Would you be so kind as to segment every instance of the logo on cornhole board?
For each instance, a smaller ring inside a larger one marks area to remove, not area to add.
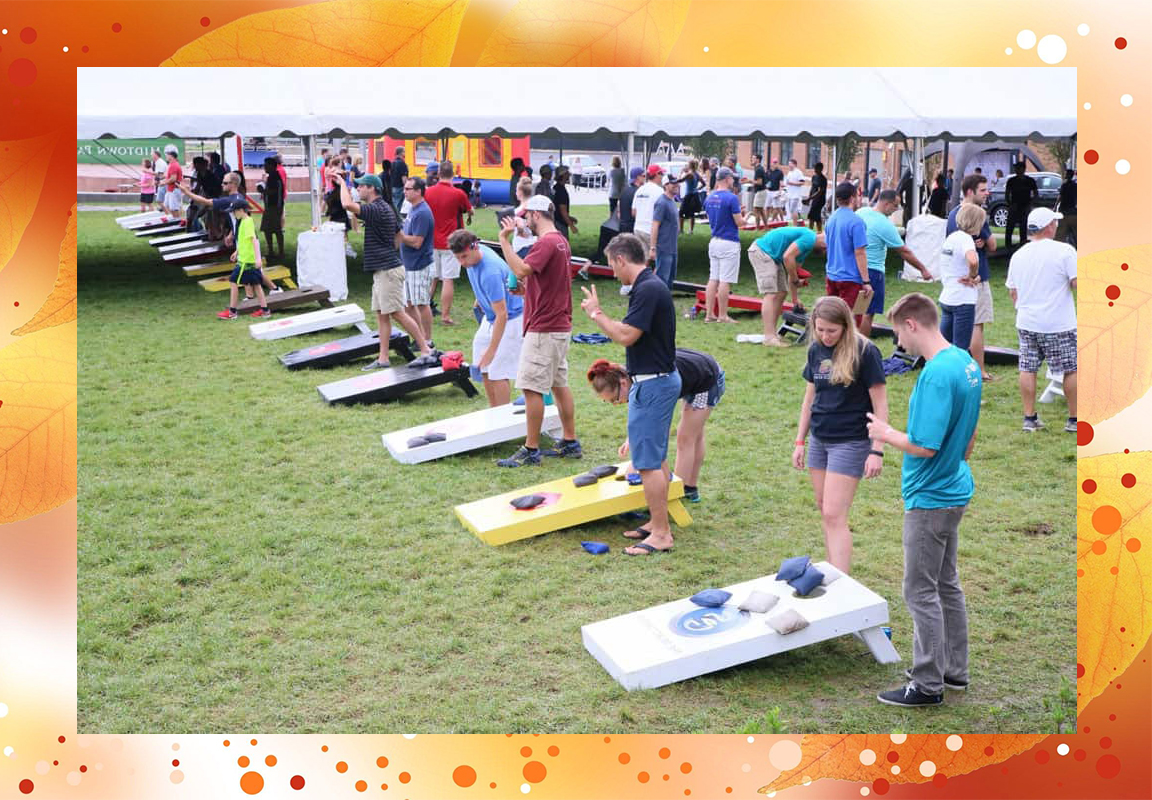
[[[672,631],[678,635],[695,637],[712,635],[741,627],[749,621],[751,615],[734,607],[723,606],[719,607],[697,607],[674,618],[670,624]]]

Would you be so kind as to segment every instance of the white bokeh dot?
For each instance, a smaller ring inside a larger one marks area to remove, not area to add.
[[[947,749],[954,752],[960,750],[963,745],[963,739],[958,735],[953,734],[948,736],[945,741],[945,745]]]
[[[1063,756],[1067,755],[1070,750],[1070,746],[1066,743],[1062,743],[1058,745],[1056,750],[1059,755]]]
[[[403,738],[411,740],[412,739],[416,738],[416,734],[403,734]]]
[[[1089,25],[1082,23],[1077,27],[1077,31],[1080,36],[1085,36],[1089,34],[1090,30]]]
[[[752,736],[748,736],[747,738],[747,742],[749,743],[753,743],[755,740],[756,739]]]
[[[929,760],[924,760],[919,766],[920,774],[925,777],[932,777],[936,772],[936,767],[935,763]]]
[[[866,797],[870,794],[870,790],[868,786],[864,786],[860,788],[860,792],[861,796]]]
[[[0,719],[8,715],[9,710],[8,706],[4,703],[0,701]]]
[[[1048,64],[1057,64],[1064,60],[1067,53],[1067,46],[1064,40],[1058,35],[1051,34],[1043,37],[1039,42],[1037,46],[1037,55],[1044,62]]]
[[[528,794],[531,790],[531,786],[527,783],[525,783],[520,786],[520,790],[522,794]]]
[[[65,53],[69,52],[69,48],[66,46],[65,45],[62,49]]]
[[[1120,104],[1125,107],[1131,106],[1133,102],[1133,97],[1129,94],[1125,94],[1120,97]]]
[[[47,761],[43,760],[37,762],[34,768],[35,772],[40,775],[45,775],[49,772],[50,767]]]
[[[1019,32],[1016,38],[1017,45],[1023,49],[1031,49],[1036,43],[1037,39],[1036,35],[1032,30],[1024,29]]]
[[[896,775],[900,774],[900,766],[898,765],[893,765],[891,768],[891,774]]]
[[[79,786],[81,779],[81,774],[77,771],[69,771],[66,776],[66,781],[69,785],[74,786]]]
[[[707,46],[704,46],[703,48],[703,52],[707,53],[711,49]]]
[[[1129,173],[1131,166],[1128,160],[1124,159],[1121,159],[1116,162],[1115,168],[1118,174],[1125,175]]]
[[[4,28],[5,29],[0,30],[0,33],[4,34],[2,35],[7,35],[8,33],[8,29]]]
[[[745,773],[749,773],[751,770],[751,765],[746,763],[741,765],[741,770]]]
[[[1005,50],[1005,54],[1008,55],[1012,55],[1013,51],[1014,50],[1010,47],[1006,47]]]
[[[907,740],[907,735],[902,733],[893,733],[895,734],[890,734],[890,738],[893,743],[898,745],[903,743]]]
[[[866,766],[870,766],[876,762],[877,755],[872,749],[863,749],[859,755],[859,759],[862,764]]]
[[[1084,110],[1090,110],[1092,106],[1090,102],[1085,102],[1083,106]]]
[[[11,746],[6,746],[3,751],[3,752],[6,757],[11,757],[14,752],[14,748]]]
[[[765,795],[769,798],[772,798],[776,796],[776,791],[772,791]]]

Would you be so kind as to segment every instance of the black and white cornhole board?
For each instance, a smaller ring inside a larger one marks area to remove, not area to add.
[[[153,210],[152,211],[140,212],[115,218],[115,222],[122,227],[126,227],[130,225],[135,225],[144,224],[150,221],[157,220],[166,215],[162,212]]]
[[[295,350],[279,357],[280,362],[287,368],[291,370],[306,368],[324,368],[349,363],[354,360],[379,353],[379,332],[372,331],[363,323],[358,323],[356,327],[362,332],[358,335]],[[389,347],[407,361],[411,361],[415,356],[411,348],[412,341],[403,331],[392,330]]]
[[[169,222],[163,224],[136,229],[132,229],[136,238],[146,238],[164,235],[171,235],[185,230],[185,225],[181,222]]]
[[[163,253],[162,258],[165,263],[179,264],[203,261],[215,261],[222,255],[227,256],[228,250],[221,241],[211,243],[201,243],[195,247],[181,249],[168,253]]]
[[[468,364],[447,371],[439,366],[422,368],[400,367],[382,369],[355,377],[322,385],[317,387],[319,394],[328,404],[350,404],[383,402],[397,399],[413,391],[451,383],[457,385],[470,398],[478,394],[469,377]]]
[[[790,586],[770,575],[724,588],[733,595],[723,607],[711,608],[699,607],[686,598],[583,626],[581,630],[584,646],[620,684],[629,690],[655,688],[841,636],[857,633],[879,663],[895,663],[901,659],[881,627],[889,622],[887,601],[848,575],[816,589],[808,598],[798,597]],[[806,628],[783,636],[767,624],[767,619],[786,609],[794,608],[810,623]],[[741,611],[737,608],[753,589],[777,595],[779,602],[765,614]],[[818,562],[817,570],[827,565]]]
[[[183,218],[157,212],[144,215],[135,220],[121,223],[121,227],[130,231],[135,231],[178,223],[183,223]]]
[[[320,310],[250,325],[249,329],[252,337],[259,340],[274,340],[312,332],[326,330],[344,325],[354,325],[365,321],[364,311],[354,303]]]
[[[158,236],[149,240],[149,244],[154,247],[161,248],[167,247],[172,245],[203,241],[207,241],[207,232],[203,230],[189,232],[183,230],[180,232],[169,235]]]
[[[507,404],[476,411],[436,422],[424,424],[382,435],[383,445],[397,461],[407,464],[416,464],[521,438],[526,435],[526,419],[523,406]],[[547,405],[545,411],[542,426],[543,431],[557,439],[562,427],[556,405]],[[410,448],[407,441],[428,433],[445,434],[445,440]]]

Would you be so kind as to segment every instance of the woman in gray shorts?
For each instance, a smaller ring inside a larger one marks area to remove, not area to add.
[[[800,471],[805,468],[805,443],[811,431],[811,438],[807,448],[807,464],[822,520],[827,560],[846,574],[850,571],[852,538],[848,523],[848,513],[861,477],[877,477],[881,471],[883,455],[882,443],[868,439],[866,415],[871,412],[884,421],[888,413],[884,370],[879,349],[857,332],[851,310],[840,297],[826,296],[817,300],[809,316],[811,340],[803,375],[807,382],[792,459],[793,466]]]

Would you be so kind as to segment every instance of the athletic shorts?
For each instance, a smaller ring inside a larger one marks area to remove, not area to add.
[[[374,272],[371,296],[371,310],[381,314],[391,314],[401,310],[405,307],[404,298],[404,270],[401,266],[396,268],[378,270]]]
[[[181,211],[182,205],[182,192],[179,188],[174,188],[166,191],[163,200],[164,208],[173,213],[177,214]]]
[[[1073,330],[1051,333],[1041,333],[1018,329],[1019,355],[1019,372],[1037,373],[1041,361],[1046,361],[1053,372],[1074,373],[1077,369],[1077,331]]]
[[[823,442],[814,435],[810,435],[807,454],[807,465],[809,470],[820,470],[856,478],[863,478],[865,463],[872,447],[871,441],[867,439],[844,442]]]
[[[434,249],[433,253],[434,257],[432,265],[432,278],[444,280],[451,279],[459,279],[461,267],[458,261],[451,251],[447,249]]]
[[[257,269],[254,264],[244,265],[238,263],[231,272],[228,283],[254,286],[262,284],[263,280],[263,276],[261,270]]]
[[[758,293],[762,295],[787,292],[788,287],[788,278],[786,270],[754,242],[747,250],[749,260],[754,271]]]
[[[724,239],[712,238],[708,246],[709,266],[709,280],[715,280],[731,284],[738,282],[741,249],[739,241],[733,241]]]
[[[714,408],[719,402],[725,391],[725,373],[721,369],[715,383],[708,390],[692,395],[683,398],[686,405],[699,410],[707,408]]]
[[[567,355],[571,333],[567,332],[524,332],[515,386],[519,388],[546,394],[557,388],[568,387],[567,374],[568,370]]]
[[[809,205],[809,210],[807,216],[808,219],[814,222],[823,222],[823,208],[824,204],[813,201]]]
[[[143,204],[150,204],[154,202],[155,196],[154,194],[149,194],[141,193],[139,197],[139,201]]]
[[[766,189],[757,191],[754,193],[753,202],[753,208],[766,208],[768,203],[768,192]]]
[[[974,324],[992,323],[994,321],[993,316],[993,304],[991,286],[989,282],[985,281],[981,281],[977,288],[978,292],[975,308],[975,313]]]
[[[785,202],[785,193],[780,190],[768,190],[769,194],[768,203],[768,208],[784,208]]]
[[[851,310],[854,306],[859,294],[863,287],[862,283],[851,281],[834,281],[826,278],[826,295],[835,296],[839,297],[846,302]],[[855,315],[858,326],[860,322],[860,315]]]
[[[679,398],[682,381],[678,371],[667,375],[640,382],[633,382],[629,391],[627,433],[632,464],[638,470],[650,470],[659,469],[667,456],[670,428],[676,404]]]
[[[883,315],[884,311],[885,295],[885,273],[869,268],[868,273],[874,293],[873,297],[865,313],[871,315]]]
[[[493,360],[482,374],[490,380],[514,379],[517,375],[523,340],[523,315],[507,321]],[[473,339],[472,364],[477,366],[490,345],[494,323],[484,317]]]
[[[407,306],[426,306],[431,304],[431,274],[432,268],[430,264],[418,270],[404,270],[404,301]]]

